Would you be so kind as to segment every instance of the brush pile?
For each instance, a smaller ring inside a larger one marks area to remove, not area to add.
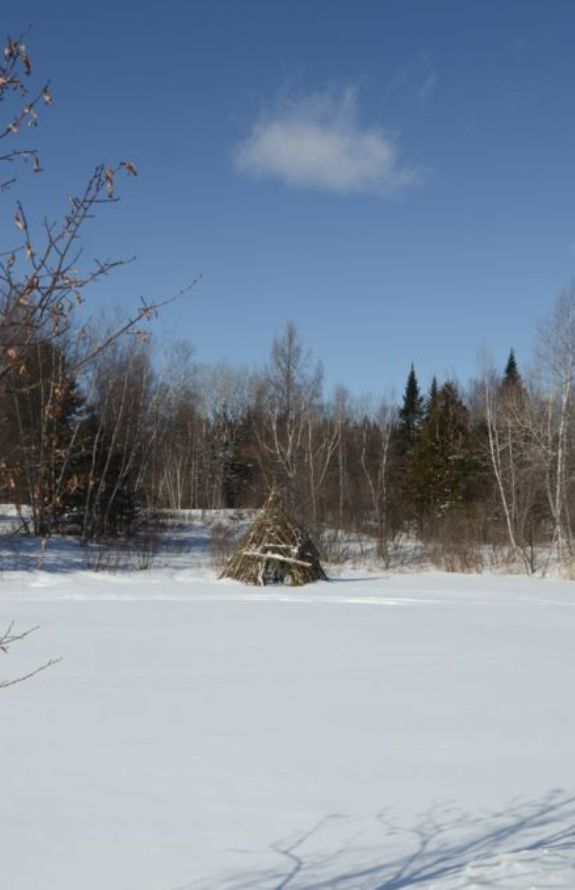
[[[278,493],[273,490],[261,513],[256,519],[241,542],[238,549],[226,566],[220,577],[235,579],[247,584],[262,586],[273,584],[286,584],[298,587],[317,580],[328,580],[322,567],[318,550],[307,531],[288,513]]]

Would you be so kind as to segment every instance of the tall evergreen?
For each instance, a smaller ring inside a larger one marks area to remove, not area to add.
[[[416,439],[424,414],[424,400],[420,393],[419,387],[413,363],[412,362],[407,380],[402,405],[398,413],[399,419],[398,432],[405,451],[409,451]]]
[[[412,454],[406,477],[406,489],[415,509],[420,526],[428,519],[439,518],[467,501],[471,494],[476,472],[471,450],[468,412],[460,397],[455,384],[448,380],[438,389],[436,383],[432,385],[427,402],[426,414]]]
[[[512,388],[519,387],[523,384],[519,373],[513,348],[511,349],[503,375],[502,383],[505,388]]]
[[[410,367],[405,387],[402,403],[398,413],[397,423],[394,429],[392,444],[393,481],[391,485],[390,505],[389,514],[398,526],[415,519],[415,511],[407,482],[409,476],[412,457],[424,416],[424,400],[420,391],[413,362]]]
[[[424,419],[427,420],[434,415],[437,406],[439,389],[436,376],[434,374],[432,380],[427,398],[425,402],[425,406]]]

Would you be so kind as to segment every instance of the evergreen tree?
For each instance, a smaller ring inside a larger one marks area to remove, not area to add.
[[[518,388],[522,386],[522,381],[517,366],[514,350],[511,348],[504,372],[502,382],[503,387],[508,388]]]
[[[427,400],[426,415],[413,450],[405,482],[406,490],[415,508],[418,521],[421,526],[429,518],[439,518],[467,501],[471,496],[476,470],[471,448],[468,412],[459,395],[455,384],[449,380],[438,389],[434,380]]]
[[[420,391],[413,362],[408,374],[402,403],[397,416],[397,425],[393,428],[390,463],[392,467],[388,515],[393,518],[393,523],[398,527],[415,519],[415,510],[407,480],[409,476],[411,460],[424,416],[424,400]]]
[[[436,411],[438,399],[438,386],[437,379],[434,374],[431,384],[430,389],[425,404],[424,420],[427,421]]]
[[[417,434],[423,418],[424,410],[423,406],[424,400],[420,393],[419,387],[413,363],[412,362],[406,383],[402,406],[399,411],[399,423],[398,428],[399,438],[405,451],[409,452],[417,437]]]

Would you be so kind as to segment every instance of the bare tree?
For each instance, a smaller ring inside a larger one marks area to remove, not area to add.
[[[506,534],[512,557],[522,562],[528,571],[535,571],[537,564],[535,549],[536,540],[543,530],[543,504],[549,501],[549,451],[545,424],[545,401],[533,382],[510,384],[503,381],[492,371],[486,371],[482,382],[484,416],[488,457],[496,487],[497,497],[503,513]]]
[[[493,378],[493,374],[486,374],[484,380],[484,406],[490,459],[504,515],[510,545],[514,554],[517,553],[518,547],[516,532],[516,480],[517,476],[514,458],[515,452],[512,420],[510,414],[500,405],[497,397],[498,389],[498,384]]]
[[[205,506],[216,508],[236,506],[243,483],[241,468],[246,466],[239,459],[246,418],[249,413],[253,389],[253,376],[247,369],[234,369],[223,362],[203,371],[200,375],[200,393],[203,416],[206,422],[207,472],[211,480],[211,488]]]
[[[539,340],[539,362],[546,393],[546,408],[543,428],[539,431],[546,472],[546,485],[549,506],[553,520],[553,531],[552,542],[560,559],[573,554],[573,537],[571,513],[572,485],[573,480],[569,472],[574,434],[575,328],[575,284],[573,284],[557,299],[549,320],[541,326]]]
[[[385,556],[387,549],[387,541],[389,533],[388,521],[389,481],[390,445],[397,413],[383,400],[373,417],[364,416],[361,426],[361,465],[368,487],[371,505],[377,528],[378,551],[380,556]]]
[[[114,165],[98,164],[83,189],[69,199],[61,221],[44,220],[39,227],[32,224],[21,201],[16,200],[11,210],[15,237],[0,253],[0,404],[12,403],[15,419],[13,429],[20,437],[20,455],[35,513],[36,531],[48,532],[63,488],[67,483],[65,468],[70,465],[76,444],[73,432],[64,443],[52,432],[67,395],[65,381],[88,369],[92,363],[123,336],[130,333],[142,341],[148,336],[142,325],[156,316],[159,310],[193,287],[195,280],[172,296],[140,301],[136,308],[102,339],[93,341],[77,320],[77,310],[91,286],[122,264],[123,260],[97,260],[84,264],[79,240],[86,225],[101,207],[117,200],[116,183],[119,172],[137,176],[135,162],[127,160]],[[22,132],[37,125],[39,109],[54,102],[49,82],[31,90],[27,87],[32,75],[32,63],[24,39],[7,38],[0,66],[0,109],[4,121],[0,125],[1,161],[0,194],[6,194],[16,181],[15,166],[20,161],[32,163],[34,174],[43,171],[37,150],[17,141]],[[6,653],[14,643],[26,637],[31,631],[15,634],[11,626],[0,637],[0,651]],[[17,484],[4,455],[0,455],[0,468],[5,486]],[[0,683],[2,688],[27,678],[53,664],[48,662],[26,675]],[[38,410],[37,424],[30,424],[24,414],[35,403]],[[69,349],[73,337],[77,348]]]
[[[260,446],[272,462],[274,475],[284,489],[287,502],[291,509],[295,505],[298,472],[302,458],[302,451],[310,412],[319,402],[322,384],[322,370],[319,364],[310,370],[311,358],[309,353],[305,353],[294,322],[288,322],[282,336],[273,340],[269,365],[263,380],[263,399],[265,415],[265,428],[260,435]]]
[[[15,419],[14,429],[26,440],[19,452],[24,458],[20,467],[1,466],[6,487],[15,486],[14,473],[25,473],[28,493],[33,507],[35,531],[48,532],[63,489],[67,485],[66,468],[70,465],[76,442],[74,434],[64,443],[53,435],[54,419],[61,415],[68,388],[66,382],[86,372],[96,360],[125,335],[131,334],[139,341],[145,341],[148,335],[143,325],[157,315],[158,311],[194,286],[195,280],[172,296],[140,301],[134,310],[100,338],[92,337],[89,329],[77,321],[77,309],[85,300],[89,287],[123,264],[123,260],[97,260],[87,264],[83,260],[80,238],[86,224],[102,206],[117,202],[116,181],[120,171],[136,177],[137,171],[133,161],[123,161],[114,166],[98,165],[81,191],[69,199],[67,209],[60,222],[45,220],[38,228],[30,222],[22,203],[16,200],[13,215],[15,242],[0,254],[0,400],[12,402]],[[0,66],[0,101],[7,109],[7,122],[0,132],[0,141],[14,139],[26,125],[37,125],[39,105],[53,102],[49,83],[30,95],[26,83],[33,69],[24,41],[8,39],[4,51],[4,61]],[[0,161],[9,166],[22,159],[33,162],[35,173],[42,170],[36,149],[13,147],[0,156]],[[39,418],[33,425],[25,421],[33,405]],[[3,191],[16,180],[14,176],[2,180]]]

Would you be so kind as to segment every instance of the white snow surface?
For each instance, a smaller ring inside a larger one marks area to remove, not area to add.
[[[59,655],[63,661],[30,680],[2,691],[0,834],[2,888],[6,890],[305,890],[397,890],[575,888],[575,583],[522,577],[356,573],[303,588],[246,588],[193,564],[113,575],[65,569],[56,561],[51,570],[6,571],[0,579],[0,619],[18,630],[39,624],[39,630],[15,646],[0,662],[3,677],[14,676]]]

